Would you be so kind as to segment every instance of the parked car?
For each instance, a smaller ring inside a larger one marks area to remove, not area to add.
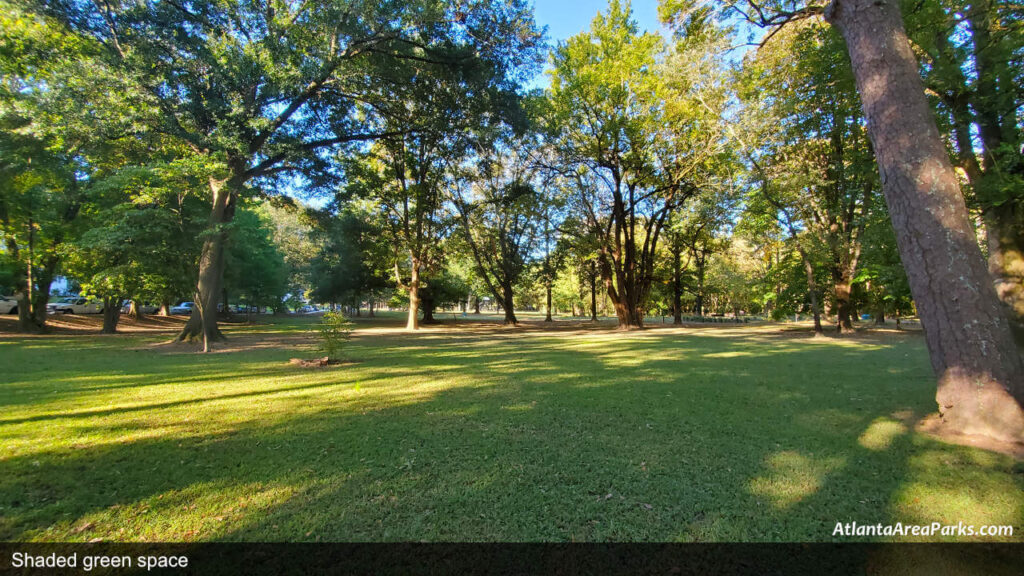
[[[137,302],[136,307],[139,313],[144,314],[156,314],[159,310],[159,306],[154,305],[150,304],[138,304]],[[122,307],[122,313],[126,314],[130,312],[131,306],[131,301],[127,301]]]
[[[183,302],[172,307],[171,306],[170,313],[173,314],[184,314],[186,315],[191,314],[195,306],[195,302]]]
[[[61,313],[64,314],[97,314],[103,312],[103,306],[100,302],[80,297],[76,297],[72,296],[59,299],[53,302],[47,304],[47,312],[51,314]]]
[[[17,300],[12,297],[0,295],[0,314],[17,314]]]
[[[296,309],[294,313],[301,314],[313,314],[319,312],[318,308],[314,306],[310,305],[305,305]]]

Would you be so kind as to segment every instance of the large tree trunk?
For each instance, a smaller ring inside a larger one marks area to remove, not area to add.
[[[419,326],[419,308],[421,303],[420,292],[420,282],[419,263],[414,259],[412,265],[410,280],[407,289],[409,297],[409,302],[407,323],[406,330],[418,330]]]
[[[517,325],[518,322],[514,312],[514,293],[512,285],[510,284],[502,286],[502,305],[504,309],[504,324],[509,325]]]
[[[202,341],[204,353],[211,350],[214,342],[221,341],[225,339],[217,325],[217,302],[221,295],[225,261],[225,247],[228,233],[226,226],[233,220],[237,195],[242,185],[241,178],[232,178],[226,181],[211,178],[209,183],[213,198],[209,227],[203,243],[199,265],[198,281],[195,296],[195,307],[189,320],[178,335],[177,340],[189,342]]]
[[[107,297],[103,299],[103,324],[101,333],[106,334],[112,334],[116,333],[121,313],[122,300],[117,298]]]
[[[643,329],[643,319],[636,302],[636,290],[630,291],[628,282],[623,273],[618,273],[616,277],[617,282],[612,282],[611,267],[606,260],[602,265],[602,275],[609,298],[612,302],[618,322],[618,329],[623,330]]]
[[[30,322],[33,327],[30,331],[43,332],[47,330],[48,313],[47,306],[49,300],[52,283],[55,277],[59,258],[55,255],[50,255],[45,258],[42,265],[33,279],[34,287],[30,300]],[[21,317],[19,313],[19,321]]]
[[[910,47],[896,0],[833,0],[825,16],[838,27],[845,40],[862,102],[901,256],[924,329],[933,368],[938,378],[937,402],[942,419],[952,431],[967,434],[981,434],[1005,441],[1024,441],[1024,360],[1011,335],[1010,323],[999,300],[974,235],[956,177],[926,99],[914,55]]]
[[[433,297],[428,290],[424,293],[421,292],[421,308],[423,312],[423,318],[422,322],[425,324],[431,324],[436,323],[436,319],[434,318],[435,302]]]
[[[851,280],[842,270],[833,270],[832,274],[834,283],[834,289],[836,320],[836,333],[840,334],[845,331],[853,331],[851,316],[852,318],[851,289]]]

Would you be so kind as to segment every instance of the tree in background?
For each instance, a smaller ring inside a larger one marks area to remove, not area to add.
[[[493,153],[485,153],[476,163],[476,169],[455,188],[453,200],[460,219],[463,237],[475,264],[476,273],[504,311],[504,324],[515,325],[518,321],[515,314],[514,291],[528,265],[545,221],[544,202],[534,184],[537,168],[527,147],[522,146],[502,152],[499,144]]]
[[[285,254],[274,241],[274,224],[267,210],[260,204],[249,206],[242,204],[231,224],[230,239],[227,245],[225,276],[223,280],[224,294],[231,295],[248,306],[270,307],[277,311],[284,309],[284,298],[288,291],[290,271],[285,261]],[[226,309],[228,302],[225,297],[221,305]]]
[[[75,0],[39,0],[39,12],[51,15],[77,34],[95,40],[106,63],[142,87],[156,112],[150,129],[175,137],[212,166],[207,179],[212,210],[200,260],[194,314],[180,335],[181,340],[202,339],[205,348],[223,337],[217,327],[215,310],[224,271],[226,239],[239,198],[250,195],[252,181],[265,188],[286,173],[303,180],[309,188],[329,184],[333,170],[329,160],[342,145],[378,138],[382,133],[367,129],[367,116],[392,100],[393,83],[432,66],[448,70],[492,70],[491,74],[476,74],[481,90],[508,82],[503,67],[536,42],[529,12],[519,0],[456,6],[439,0],[393,3],[372,1],[256,4],[238,1],[98,3]]]
[[[372,314],[372,302],[391,285],[391,271],[388,267],[392,253],[391,247],[387,245],[382,223],[375,208],[367,203],[352,202],[344,206],[339,214],[325,212],[318,215],[314,241],[319,249],[310,266],[313,285],[312,296],[316,301],[333,303],[351,303],[357,310],[364,297],[370,301]]]
[[[1024,68],[1020,65],[1024,52],[1024,33],[1020,25],[1020,7],[1017,3],[998,0],[965,1],[933,0],[911,4],[906,15],[908,34],[913,43],[925,85],[938,113],[940,129],[953,148],[953,161],[967,179],[963,188],[969,207],[981,212],[990,271],[994,278],[997,292],[1016,319],[1019,328],[1024,329],[1024,249],[1024,133],[1018,114],[1024,104]]]
[[[714,71],[721,65],[716,50],[710,49],[718,37],[707,30],[705,19],[680,22],[670,66],[662,68],[658,62],[667,56],[663,40],[656,35],[639,33],[630,8],[615,0],[606,12],[595,17],[590,31],[571,38],[555,50],[549,113],[552,143],[564,176],[575,186],[574,211],[601,245],[599,261],[602,277],[622,329],[642,328],[645,302],[652,284],[661,233],[670,215],[695,191],[704,169],[722,149],[722,133],[714,128],[719,126],[726,95]]]
[[[1024,440],[1024,357],[1014,339],[1008,314],[999,299],[970,222],[965,201],[918,74],[919,65],[908,40],[898,3],[869,0],[837,0],[826,7],[816,4],[795,7],[789,2],[747,0],[724,3],[758,26],[777,27],[795,19],[822,15],[840,31],[846,45],[882,182],[883,191],[896,234],[899,250],[923,325],[934,370],[938,378],[937,402],[942,419],[952,431],[1018,442]]]
[[[768,211],[777,215],[802,251],[806,252],[805,267],[812,265],[811,246],[825,248],[824,262],[830,276],[837,333],[853,329],[851,293],[858,266],[867,216],[879,188],[877,173],[864,125],[849,63],[842,55],[840,36],[824,23],[803,22],[787,27],[771,38],[745,65],[747,87],[743,92],[750,121],[747,128],[758,133],[753,139],[758,147],[748,152],[759,191]],[[807,271],[810,282],[814,271]]]

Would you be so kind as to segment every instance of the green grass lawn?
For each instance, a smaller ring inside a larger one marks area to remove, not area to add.
[[[408,335],[393,322],[361,323],[349,350],[349,365],[316,370],[289,365],[289,358],[315,356],[305,320],[231,328],[229,348],[204,356],[165,342],[167,335],[0,337],[0,540],[83,541],[97,539],[139,541],[247,540],[252,541],[571,541],[829,541],[836,522],[1011,524],[1024,532],[1024,467],[1009,457],[939,442],[913,432],[913,421],[934,410],[934,383],[920,335],[884,333],[839,340],[752,326],[649,330],[626,334],[604,329],[508,329],[480,324],[447,325]]]

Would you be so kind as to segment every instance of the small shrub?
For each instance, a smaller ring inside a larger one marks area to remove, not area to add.
[[[331,311],[324,314],[317,328],[319,343],[318,350],[331,362],[340,362],[343,350],[350,338],[354,325],[343,313]]]

